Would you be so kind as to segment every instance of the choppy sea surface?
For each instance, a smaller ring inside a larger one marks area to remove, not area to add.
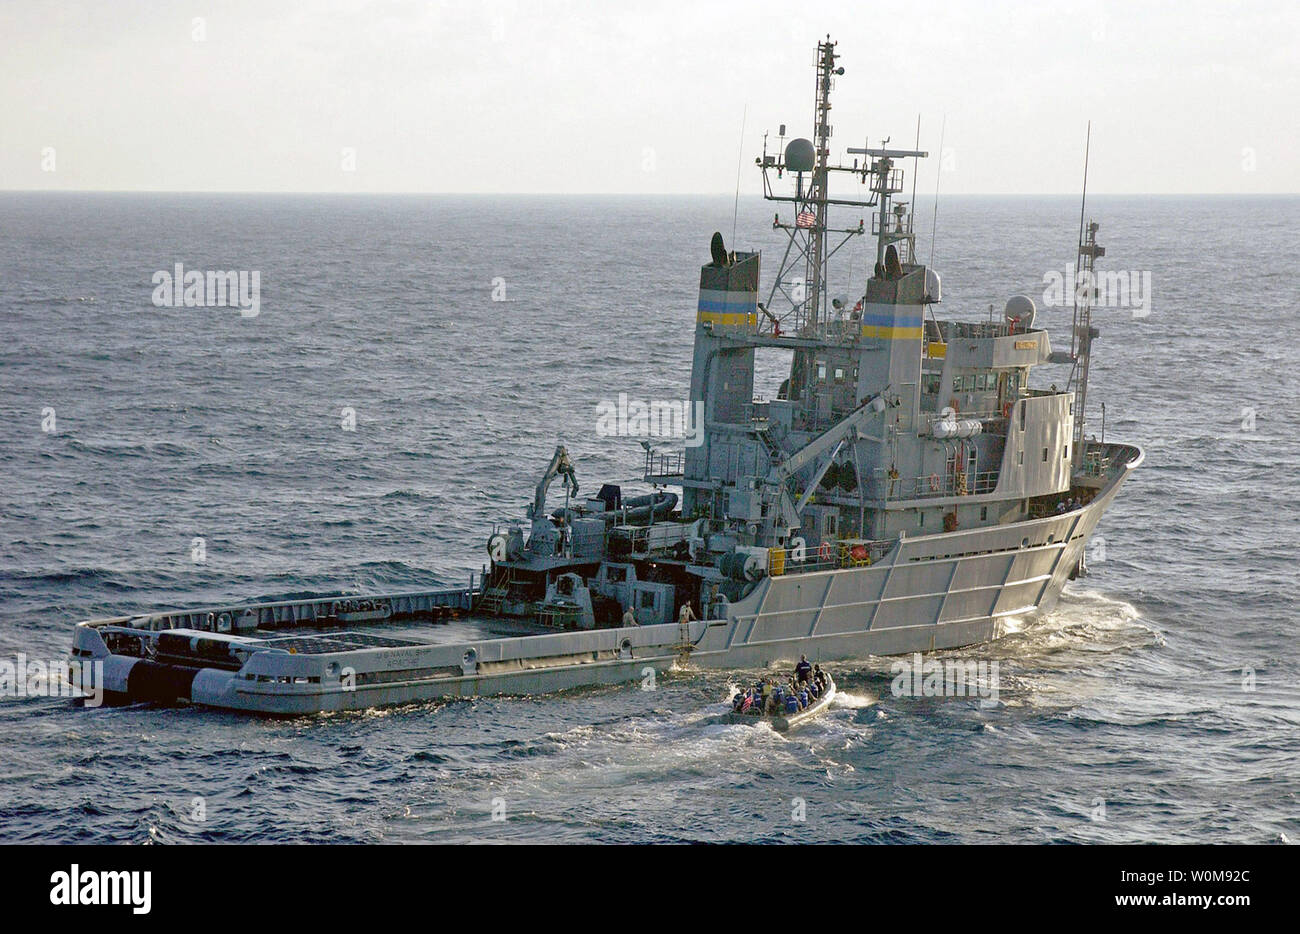
[[[836,666],[842,695],[829,715],[790,735],[707,723],[732,685],[756,672],[671,672],[649,693],[635,685],[537,697],[477,699],[275,721],[188,708],[77,709],[52,697],[0,697],[0,837],[7,842],[566,842],[587,841],[1110,842],[1269,842],[1300,839],[1300,628],[1297,624],[1300,450],[1296,438],[1299,198],[1093,197],[1107,269],[1150,273],[1150,308],[1101,308],[1091,391],[1093,431],[1106,402],[1106,438],[1138,442],[1148,455],[1102,523],[1087,576],[1069,585],[1056,611],[991,645],[950,655],[999,662],[999,700],[894,698],[888,658]],[[715,228],[732,237],[732,198],[384,197],[1,193],[0,226],[0,660],[64,658],[75,620],[216,602],[324,592],[395,590],[462,584],[482,565],[491,524],[518,517],[557,441],[567,443],[586,486],[638,476],[642,451],[635,441],[596,437],[596,404],[618,398],[685,398],[698,271]],[[1018,292],[1042,301],[1045,275],[1073,260],[1079,206],[1074,198],[952,198],[941,205],[933,259],[945,282],[941,317],[980,319]],[[154,305],[152,274],[175,267],[260,272],[260,313]],[[764,202],[743,199],[735,247],[763,249],[767,281],[783,244]],[[868,269],[859,245],[833,289],[848,295]],[[1058,347],[1068,340],[1069,309],[1041,309]],[[1066,378],[1041,366],[1037,385]]]

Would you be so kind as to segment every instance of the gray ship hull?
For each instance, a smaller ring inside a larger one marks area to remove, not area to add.
[[[718,620],[515,636],[489,635],[434,644],[393,639],[370,645],[351,632],[319,637],[324,641],[235,639],[240,665],[169,664],[109,648],[105,638],[156,638],[161,632],[212,639],[190,628],[205,614],[311,623],[335,598],[79,623],[72,658],[102,679],[100,684],[110,699],[177,701],[268,715],[299,715],[477,695],[545,693],[592,685],[636,684],[649,690],[658,674],[677,668],[759,668],[803,656],[823,662],[951,649],[987,642],[1051,609],[1081,563],[1088,540],[1125,479],[1144,459],[1139,448],[1110,444],[1119,464],[1088,504],[1070,512],[991,527],[900,539],[884,559],[870,566],[768,577]],[[474,593],[465,590],[372,597],[401,613],[457,604],[468,607]]]

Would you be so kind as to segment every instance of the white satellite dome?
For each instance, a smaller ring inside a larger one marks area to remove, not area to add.
[[[1008,323],[1014,323],[1022,329],[1032,328],[1036,314],[1036,305],[1030,297],[1023,295],[1015,295],[1008,299],[1005,306],[1004,314]]]
[[[936,303],[941,302],[941,282],[940,275],[934,270],[927,266],[925,276],[924,303]]]

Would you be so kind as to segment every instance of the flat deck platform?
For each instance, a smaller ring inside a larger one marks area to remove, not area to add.
[[[291,630],[260,629],[242,635],[268,643],[268,647],[283,649],[296,654],[315,655],[375,648],[399,648],[426,645],[457,644],[495,638],[547,634],[559,630],[525,621],[483,616],[467,616],[439,622],[411,621],[382,621],[324,626],[295,627]]]

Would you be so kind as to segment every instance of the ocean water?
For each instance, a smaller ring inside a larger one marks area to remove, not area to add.
[[[0,697],[0,840],[27,842],[489,842],[493,841],[1266,842],[1300,838],[1300,656],[1296,598],[1300,456],[1288,403],[1297,397],[1295,245],[1300,241],[1300,198],[1094,197],[1089,204],[1108,254],[1101,268],[1150,274],[1149,307],[1100,308],[1091,395],[1095,431],[1104,400],[1107,438],[1139,442],[1148,455],[1101,525],[1088,576],[1070,585],[1056,611],[991,645],[950,655],[999,662],[999,701],[894,698],[888,658],[837,666],[842,696],[830,714],[791,735],[706,722],[744,672],[674,671],[650,693],[629,685],[538,697],[477,699],[277,721],[185,708],[76,709],[58,698]],[[0,217],[0,659],[64,657],[75,620],[228,600],[463,584],[483,563],[491,524],[518,517],[557,441],[569,446],[585,487],[637,477],[642,453],[636,441],[596,437],[595,405],[618,397],[684,399],[698,271],[715,228],[732,237],[732,198],[376,197],[2,193]],[[1045,274],[1072,261],[1079,209],[1075,198],[952,198],[941,204],[933,265],[944,275],[943,317],[979,319],[1017,292],[1042,299]],[[154,306],[151,276],[180,262],[187,268],[259,271],[261,312]],[[763,249],[768,279],[783,242],[763,201],[742,199],[734,247]],[[1041,310],[1058,346],[1068,338],[1068,308]],[[859,286],[867,265],[860,245],[846,271]],[[929,205],[921,203],[921,256],[929,255]],[[355,411],[356,431],[342,429],[344,408]],[[1066,379],[1042,366],[1036,384]]]

